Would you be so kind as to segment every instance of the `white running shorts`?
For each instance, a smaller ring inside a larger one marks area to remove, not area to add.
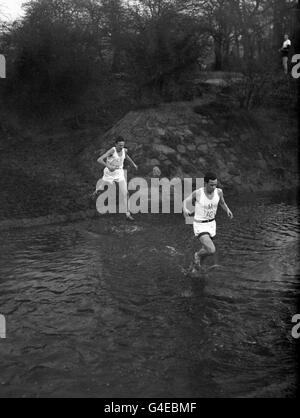
[[[112,172],[106,167],[104,170],[104,175],[102,179],[100,179],[97,185],[96,189],[98,190],[98,184],[100,184],[104,181],[110,183],[116,182],[118,183],[124,181],[126,182],[125,176],[124,169],[118,169]]]
[[[194,222],[193,225],[194,229],[194,233],[196,237],[199,237],[203,235],[209,234],[211,238],[217,237],[216,236],[216,232],[217,228],[216,221],[211,221],[213,222],[204,223]]]

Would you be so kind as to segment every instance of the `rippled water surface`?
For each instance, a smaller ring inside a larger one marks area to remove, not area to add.
[[[184,274],[193,250],[192,227],[185,225],[182,217],[173,215],[138,216],[136,224],[129,224],[117,215],[75,224],[3,233],[0,238],[0,311],[7,319],[7,340],[0,340],[0,396],[49,397],[65,396],[104,397],[294,397],[296,388],[295,342],[291,336],[291,317],[296,314],[299,285],[297,258],[299,226],[296,202],[289,200],[282,201],[262,197],[247,201],[230,203],[235,214],[234,222],[229,221],[220,210],[218,218],[218,268],[209,269],[204,279],[190,279]]]

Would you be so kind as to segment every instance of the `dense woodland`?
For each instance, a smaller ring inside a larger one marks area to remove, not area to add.
[[[24,6],[25,14],[22,19],[8,23],[1,11],[0,1],[0,52],[7,58],[7,80],[0,80],[0,98],[2,110],[13,112],[26,118],[46,119],[50,116],[58,118],[75,118],[79,121],[88,122],[113,119],[116,113],[143,106],[154,105],[163,101],[189,99],[190,81],[198,77],[201,71],[241,72],[245,77],[239,104],[244,107],[263,105],[270,92],[279,90],[279,94],[289,91],[281,67],[280,49],[285,32],[289,34],[293,44],[291,55],[295,52],[297,33],[300,23],[297,1],[293,0],[30,0]]]

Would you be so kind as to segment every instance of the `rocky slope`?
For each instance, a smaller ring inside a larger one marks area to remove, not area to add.
[[[78,219],[95,214],[95,203],[89,198],[103,169],[96,162],[98,154],[112,147],[115,135],[123,135],[131,154],[140,167],[138,173],[129,172],[129,176],[151,177],[153,167],[159,166],[163,176],[171,178],[176,177],[201,178],[207,170],[216,172],[223,188],[228,191],[241,193],[245,192],[272,191],[296,188],[298,181],[298,151],[296,118],[291,114],[277,110],[258,110],[252,113],[236,109],[226,103],[217,101],[213,97],[187,102],[163,104],[154,108],[130,112],[105,134],[102,127],[75,131],[33,133],[15,133],[0,132],[0,223],[6,227],[15,225],[20,226]],[[36,218],[36,223],[28,222],[23,218]]]
[[[239,110],[233,110],[227,105],[214,102],[204,103],[200,100],[192,102],[174,103],[161,105],[156,108],[138,111],[129,113],[110,130],[98,140],[100,154],[113,145],[114,137],[120,135],[125,139],[130,152],[140,167],[139,176],[150,176],[154,166],[160,167],[163,176],[170,178],[175,177],[187,177],[200,178],[208,171],[215,172],[224,188],[250,192],[276,190],[295,187],[297,183],[297,130],[296,123],[285,115],[277,112],[251,113]],[[89,149],[82,160],[84,165],[91,167],[91,174],[99,171],[93,155]]]

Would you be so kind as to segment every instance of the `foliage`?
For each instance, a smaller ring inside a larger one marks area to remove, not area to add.
[[[262,103],[261,96],[267,94],[272,87],[270,81],[280,69],[280,55],[278,51],[282,37],[287,28],[296,28],[293,0],[181,0],[70,0],[30,0],[25,5],[25,17],[13,23],[2,22],[0,34],[0,53],[7,57],[8,77],[5,83],[0,83],[2,105],[17,111],[27,118],[31,115],[42,119],[51,114],[61,118],[75,117],[87,120],[94,115],[102,120],[108,111],[115,116],[124,109],[135,107],[148,103],[152,105],[164,100],[192,99],[193,95],[189,82],[201,68],[213,64],[213,68],[241,72],[244,76],[243,81],[235,88],[234,93],[242,107],[251,107]],[[213,62],[207,58],[213,51]]]

